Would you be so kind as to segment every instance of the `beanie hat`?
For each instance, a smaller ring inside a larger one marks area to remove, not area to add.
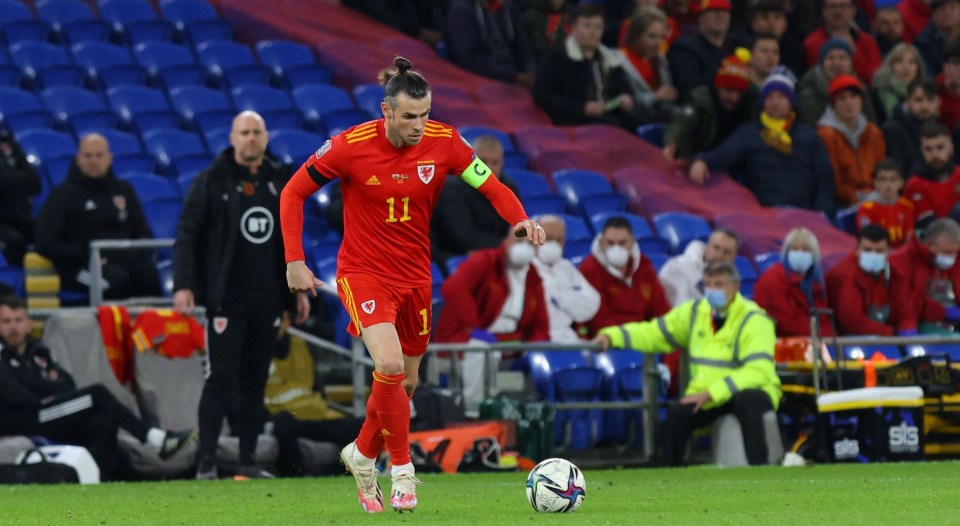
[[[718,10],[730,12],[732,9],[731,3],[727,0],[701,0],[700,4],[699,13],[703,13],[709,10]]]
[[[751,58],[750,52],[745,48],[737,48],[733,53],[724,59],[714,78],[714,83],[717,88],[726,88],[739,91],[748,91],[750,87],[749,75],[747,66]]]
[[[852,61],[854,54],[854,50],[850,43],[843,39],[835,37],[832,37],[823,44],[820,49],[818,63],[822,64],[828,53],[834,50],[839,49],[846,52]]]
[[[781,93],[790,100],[792,107],[796,108],[796,96],[794,91],[796,82],[796,78],[790,69],[784,66],[777,66],[764,81],[760,93],[760,98],[761,104],[771,92],[777,91]]]
[[[852,75],[845,74],[843,75],[839,75],[832,80],[829,85],[828,94],[829,99],[832,101],[836,95],[845,90],[856,90],[862,97],[864,93],[862,84],[857,78]]]

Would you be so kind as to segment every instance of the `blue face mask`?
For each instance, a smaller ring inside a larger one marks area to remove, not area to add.
[[[724,289],[710,288],[704,288],[704,296],[713,309],[723,309],[727,304],[726,292]]]
[[[813,255],[811,252],[800,250],[789,250],[787,254],[787,261],[790,269],[799,274],[804,274],[812,267],[814,260]]]
[[[871,252],[861,252],[858,258],[860,268],[865,272],[872,274],[876,274],[882,271],[886,268],[887,262],[886,254]]]
[[[942,254],[937,254],[935,257],[935,263],[937,267],[941,270],[947,270],[951,268],[956,262],[956,257]]]

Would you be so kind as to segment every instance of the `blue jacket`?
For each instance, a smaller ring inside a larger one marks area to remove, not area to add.
[[[760,136],[761,126],[759,122],[751,122],[740,127],[718,147],[696,157],[707,163],[709,169],[733,173],[742,173],[743,182],[756,196],[763,206],[793,207],[833,213],[835,194],[833,169],[824,143],[813,127],[796,122],[790,132],[793,147],[790,155],[783,154],[763,142]]]

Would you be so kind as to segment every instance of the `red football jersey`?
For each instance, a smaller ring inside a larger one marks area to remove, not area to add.
[[[858,231],[869,224],[877,224],[888,230],[890,238],[890,246],[895,248],[900,246],[914,234],[915,224],[913,203],[902,196],[897,202],[891,205],[882,204],[875,201],[867,201],[860,205],[856,218]]]
[[[913,201],[915,218],[918,219],[931,213],[937,217],[947,217],[952,209],[960,200],[960,167],[958,167],[945,182],[935,182],[918,175],[912,176],[907,182],[903,193],[905,197]]]
[[[448,174],[462,174],[475,158],[473,150],[454,128],[432,120],[427,122],[421,142],[414,146],[397,148],[387,140],[383,123],[382,119],[353,127],[332,138],[307,163],[328,179],[340,178],[344,207],[344,237],[338,257],[338,274],[361,273],[375,275],[388,284],[404,287],[417,287],[432,283],[429,232],[432,213]]]

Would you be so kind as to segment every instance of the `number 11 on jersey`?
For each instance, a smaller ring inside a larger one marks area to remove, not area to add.
[[[409,214],[409,197],[402,197],[402,203],[403,211],[401,216],[399,218],[395,216],[395,198],[391,198],[386,199],[388,206],[388,216],[386,220],[387,223],[404,222],[408,221],[412,218]]]

